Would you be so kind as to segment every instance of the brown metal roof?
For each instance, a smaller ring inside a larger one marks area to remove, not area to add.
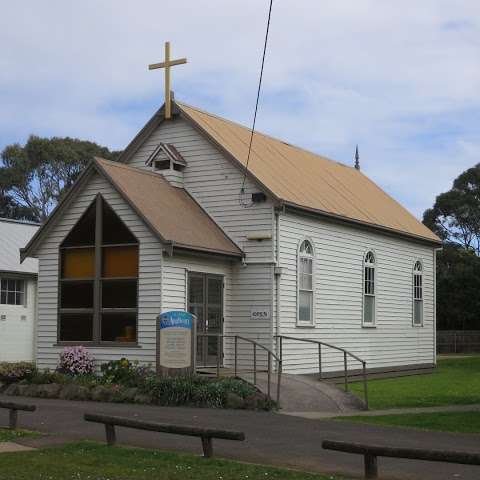
[[[101,173],[105,174],[115,187],[163,241],[172,242],[174,247],[178,247],[236,256],[242,256],[242,252],[226,235],[220,228],[184,189],[173,187],[159,174],[102,159],[96,158],[95,164]]]
[[[267,190],[284,203],[389,230],[439,243],[440,239],[409,212],[361,172],[353,168],[307,151],[261,133],[255,131],[248,170]],[[242,165],[245,166],[248,152],[251,130],[243,126],[179,102],[175,102],[181,112],[198,126]]]

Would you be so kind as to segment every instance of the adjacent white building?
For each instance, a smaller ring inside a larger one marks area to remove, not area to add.
[[[345,348],[367,361],[369,370],[424,368],[435,365],[435,253],[441,240],[358,170],[256,132],[247,171],[246,166],[250,129],[178,102],[173,103],[173,117],[165,121],[162,107],[131,142],[117,163],[99,159],[92,163],[23,252],[23,257],[39,258],[37,354],[38,366],[54,368],[63,345],[85,344],[99,362],[126,357],[155,365],[156,352],[156,315],[168,309],[185,309],[197,314],[199,332],[249,337],[278,352],[278,335],[318,340]],[[283,344],[284,372],[310,373],[318,371],[318,346],[287,340]],[[218,346],[216,337],[198,342],[198,364],[215,364]],[[343,358],[325,351],[324,371],[340,371]],[[224,338],[220,345],[224,366],[233,363],[232,339]],[[242,345],[240,362],[251,361],[251,346]]]
[[[0,362],[30,361],[34,360],[36,301],[38,263],[37,259],[28,259],[20,264],[20,248],[24,248],[40,226],[36,224],[0,218]]]

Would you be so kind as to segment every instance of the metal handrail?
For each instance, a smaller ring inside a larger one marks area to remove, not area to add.
[[[272,362],[273,357],[277,363],[277,385],[276,398],[277,408],[280,408],[280,392],[282,369],[282,358],[260,343],[252,339],[237,335],[228,335],[213,333],[198,333],[196,337],[217,337],[217,354],[216,363],[217,377],[220,377],[220,352],[223,350],[220,348],[222,339],[230,338],[234,338],[234,375],[237,376],[238,370],[238,340],[244,341],[253,345],[253,360],[254,364],[253,369],[253,382],[256,387],[257,381],[257,346],[267,352],[267,397],[270,402],[271,398],[271,384]]]
[[[322,373],[322,354],[321,347],[323,346],[331,348],[335,350],[343,352],[344,362],[344,388],[347,393],[348,391],[348,372],[347,357],[348,355],[362,364],[363,387],[364,393],[364,400],[367,411],[369,407],[368,400],[368,394],[367,381],[366,364],[367,362],[356,355],[343,348],[321,341],[310,339],[301,338],[282,335],[275,335],[274,338],[278,338],[280,341],[279,349],[280,353],[280,358],[283,362],[283,339],[298,341],[316,344],[318,345],[319,371],[319,376],[320,380],[323,378]]]

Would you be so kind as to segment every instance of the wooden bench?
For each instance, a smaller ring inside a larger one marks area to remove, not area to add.
[[[111,446],[116,444],[116,437],[115,426],[157,432],[200,437],[201,439],[204,457],[209,458],[213,457],[213,445],[212,438],[241,441],[245,440],[245,434],[242,432],[211,429],[194,426],[188,426],[148,422],[121,417],[85,413],[84,418],[86,421],[104,424],[105,428],[107,444]]]
[[[326,440],[322,442],[322,447],[325,449],[357,454],[364,455],[364,466],[365,478],[370,479],[378,478],[378,470],[377,457],[385,457],[410,459],[473,465],[480,465],[480,454],[448,451],[391,447]]]
[[[7,409],[9,410],[9,429],[13,430],[17,430],[18,418],[18,411],[27,411],[32,412],[36,410],[36,406],[23,404],[12,402],[4,402],[0,401],[0,408]]]

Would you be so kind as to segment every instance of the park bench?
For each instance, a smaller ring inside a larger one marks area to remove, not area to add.
[[[0,408],[7,409],[9,410],[9,429],[13,430],[17,430],[18,416],[18,411],[27,411],[32,412],[36,410],[36,406],[23,404],[12,402],[4,402],[0,401]]]
[[[461,452],[420,449],[390,447],[337,441],[326,440],[322,442],[322,447],[325,449],[357,454],[364,455],[364,466],[365,478],[370,479],[378,478],[378,470],[377,457],[385,457],[410,459],[473,465],[480,465],[480,454]]]
[[[116,441],[116,437],[115,426],[141,430],[174,434],[198,437],[201,439],[204,457],[209,458],[213,457],[213,445],[212,438],[241,441],[245,440],[245,434],[242,432],[211,429],[194,426],[190,426],[167,424],[152,422],[148,422],[121,417],[85,413],[84,418],[86,421],[104,424],[105,428],[107,444],[111,446],[115,445]]]

